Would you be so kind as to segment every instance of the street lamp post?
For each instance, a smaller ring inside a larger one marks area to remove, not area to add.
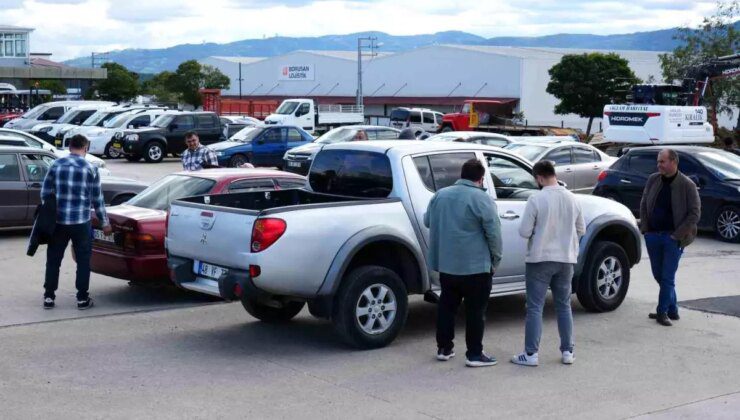
[[[376,42],[378,37],[369,36],[367,37],[359,37],[357,45],[357,63],[358,67],[357,82],[357,87],[356,106],[363,106],[363,93],[362,72],[363,74],[362,65],[362,58],[367,56],[372,57],[377,56],[377,50],[379,46]]]

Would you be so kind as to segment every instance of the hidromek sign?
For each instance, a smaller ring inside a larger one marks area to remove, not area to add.
[[[314,66],[311,64],[300,64],[296,65],[284,65],[280,67],[279,74],[279,80],[289,80],[310,81],[314,80]]]

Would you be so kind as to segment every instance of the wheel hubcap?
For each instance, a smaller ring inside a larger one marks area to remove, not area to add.
[[[621,264],[616,257],[611,256],[604,259],[598,270],[596,282],[599,295],[606,300],[614,298],[618,293],[623,283],[622,268]]]
[[[162,155],[162,151],[160,147],[156,146],[149,148],[149,157],[153,160],[158,160],[160,159]]]
[[[121,156],[121,150],[117,148],[110,146],[112,147],[109,147],[108,155],[112,158],[117,158]]]
[[[395,296],[392,290],[383,284],[377,283],[368,287],[363,291],[358,300],[356,306],[356,318],[359,325],[365,333],[373,335],[380,334],[386,331],[393,323],[395,319],[397,308],[397,304]]]
[[[724,210],[719,216],[717,220],[717,231],[723,238],[728,239],[733,239],[737,237],[740,232],[740,215],[736,212],[732,210]]]

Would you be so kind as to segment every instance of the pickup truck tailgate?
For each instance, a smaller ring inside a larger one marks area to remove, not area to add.
[[[168,253],[178,257],[207,262],[229,268],[235,268],[248,269],[248,261],[246,257],[250,252],[250,244],[253,225],[258,216],[258,211],[213,206],[205,204],[181,202],[173,202],[170,209],[166,243]]]

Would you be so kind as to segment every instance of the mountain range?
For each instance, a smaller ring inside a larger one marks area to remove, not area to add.
[[[534,37],[501,37],[487,38],[460,31],[439,32],[434,34],[403,36],[396,36],[381,32],[365,32],[342,35],[329,35],[317,37],[275,37],[263,39],[250,39],[222,44],[211,43],[193,44],[183,44],[161,49],[128,49],[109,52],[109,60],[123,65],[129,69],[141,73],[155,73],[165,70],[174,70],[181,62],[191,59],[200,59],[212,56],[236,56],[267,57],[280,55],[297,50],[356,50],[358,37],[375,36],[381,44],[380,51],[387,52],[396,52],[436,44],[488,45],[501,46],[571,48],[617,50],[672,51],[680,42],[674,38],[678,33],[678,28],[614,35],[562,34]],[[65,64],[80,67],[89,67],[91,57],[81,57],[66,61]],[[740,21],[734,25],[740,28]]]

